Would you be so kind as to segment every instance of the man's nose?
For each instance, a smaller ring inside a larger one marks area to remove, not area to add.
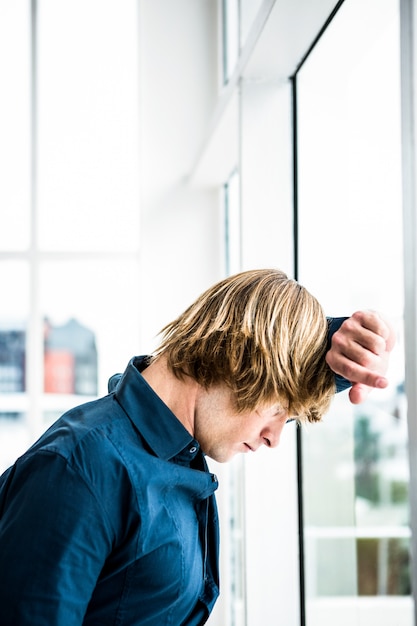
[[[283,428],[285,425],[285,421],[276,425],[266,428],[261,434],[265,445],[272,448],[276,447],[280,444],[280,439]]]

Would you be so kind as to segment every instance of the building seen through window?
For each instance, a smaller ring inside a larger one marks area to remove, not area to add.
[[[0,393],[16,393],[25,391],[25,347],[26,333],[24,329],[18,327],[17,322],[9,325],[0,326]]]
[[[86,395],[93,396],[97,395],[97,365],[98,359],[95,336],[94,332],[80,323],[74,317],[61,325],[55,325],[45,318],[44,333],[44,393]],[[24,393],[26,389],[26,330],[15,322],[0,328],[0,392],[5,393]]]
[[[82,395],[97,395],[97,351],[94,333],[74,319],[70,319],[65,324],[58,326],[53,325],[45,319],[44,352],[44,389],[46,393],[60,393]]]

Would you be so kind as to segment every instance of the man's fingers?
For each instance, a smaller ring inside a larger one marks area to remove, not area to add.
[[[361,338],[365,341],[364,345],[377,354],[381,354],[380,349],[381,343],[377,338],[385,340],[384,349],[389,352],[394,348],[396,337],[394,328],[390,321],[382,316],[376,311],[367,310],[365,311],[356,311],[347,321],[356,326],[356,332],[361,328],[366,332],[361,334]]]
[[[384,377],[388,367],[389,354],[395,343],[395,334],[391,325],[380,317],[377,313],[366,311],[359,311],[343,322],[341,327],[332,337],[332,348],[327,355],[327,361],[332,370],[354,383],[358,382],[375,387],[382,387],[386,384],[378,379],[382,378],[385,382]]]
[[[335,371],[353,384],[362,384],[368,387],[381,389],[388,386],[388,380],[381,371],[373,371],[367,367],[364,367],[350,360],[344,360],[340,365],[335,368],[331,366],[331,370]]]
[[[363,312],[358,312],[344,322],[339,331],[333,336],[333,340],[338,349],[344,353],[347,357],[355,360],[364,355],[367,351],[376,355],[382,355],[387,349],[387,341],[389,337],[389,332],[382,332],[388,328],[384,325],[380,319],[381,324],[374,324],[373,326],[378,328],[380,332],[378,333],[371,328],[363,325],[364,320],[359,319]]]
[[[388,381],[385,376],[388,369],[389,355],[395,344],[395,333],[392,325],[375,311],[358,311],[344,321],[339,329],[333,334],[331,347],[326,356],[326,360],[332,371],[350,381],[352,385],[349,396],[352,403],[359,404],[365,400],[372,388],[382,389],[388,387]]]
[[[378,383],[370,386],[359,383],[354,383],[349,391],[349,398],[352,404],[359,404],[365,401],[373,388],[384,388],[388,386],[388,381],[385,377],[380,377]]]
[[[352,404],[359,404],[365,401],[369,394],[372,388],[365,385],[359,383],[355,383],[351,388],[349,392],[349,399]]]
[[[357,321],[359,325],[364,327],[368,329],[374,333],[382,336],[386,339],[388,338],[389,330],[387,326],[387,322],[378,312],[371,310],[361,310],[354,313],[349,319]]]
[[[343,352],[337,350],[330,352],[325,356],[328,364],[332,370],[352,383],[361,383],[369,387],[384,388],[389,384],[385,376],[388,365],[388,353],[384,353],[380,356],[358,346],[356,349],[348,349]]]

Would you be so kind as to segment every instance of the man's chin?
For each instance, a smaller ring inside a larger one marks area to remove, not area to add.
[[[207,453],[206,457],[207,456],[216,462],[222,464],[230,462],[233,458],[237,456],[238,452],[229,452],[219,453],[213,452],[215,453]]]

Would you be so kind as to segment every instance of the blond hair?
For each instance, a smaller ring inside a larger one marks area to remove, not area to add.
[[[179,378],[189,376],[206,388],[221,383],[228,385],[233,392],[237,411],[253,410],[268,403],[281,402],[290,414],[301,421],[318,421],[327,410],[335,389],[334,376],[325,361],[328,325],[323,310],[315,298],[295,280],[289,279],[285,273],[276,269],[259,269],[240,273],[222,280],[203,293],[183,314],[162,329],[163,340],[155,355],[165,355],[170,370]]]

